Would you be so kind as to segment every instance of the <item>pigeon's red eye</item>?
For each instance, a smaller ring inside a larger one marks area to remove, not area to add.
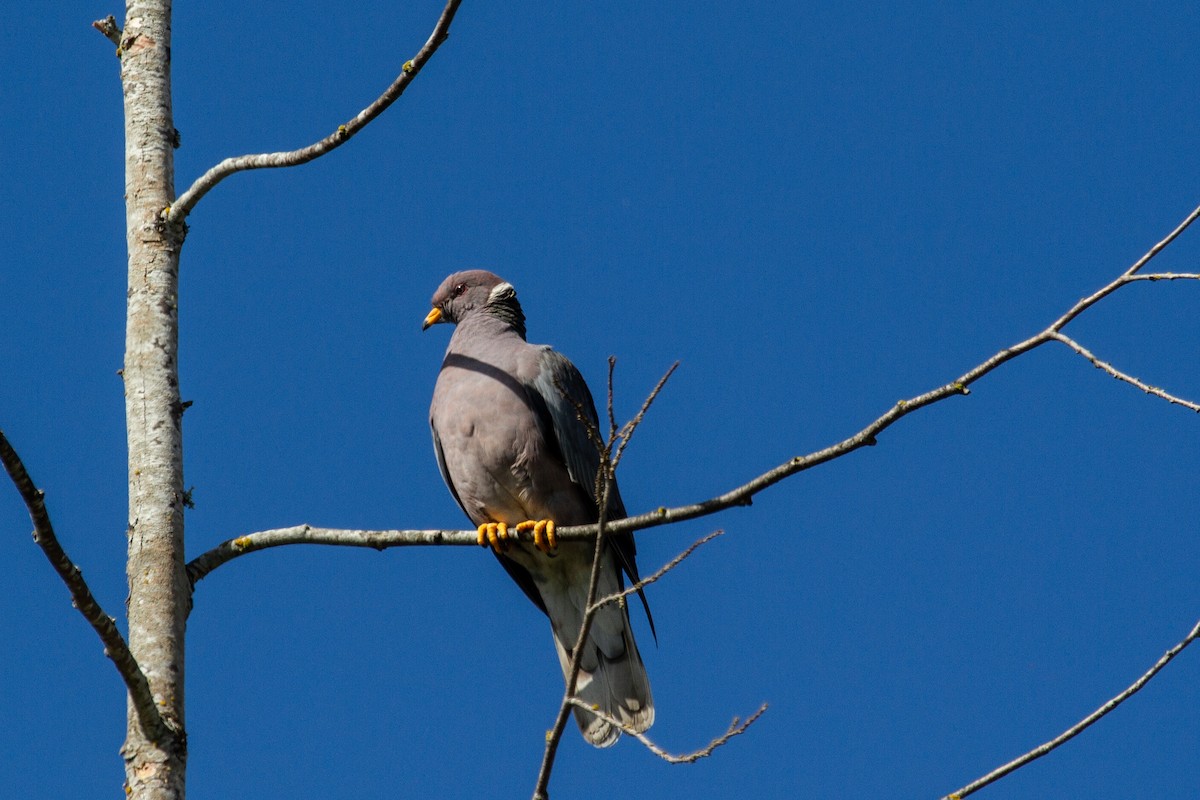
[[[454,288],[452,292],[452,297],[458,297],[462,296],[465,292],[467,287],[465,283],[458,283]]]

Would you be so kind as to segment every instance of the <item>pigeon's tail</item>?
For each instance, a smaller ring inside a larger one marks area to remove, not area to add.
[[[653,724],[655,712],[648,677],[630,627],[627,612],[623,605],[613,603],[598,612],[584,650],[575,695],[586,704],[615,719],[634,732],[643,732]],[[622,735],[620,729],[585,709],[575,707],[574,714],[584,738],[595,747],[609,747]],[[566,643],[558,630],[554,631],[555,644],[565,678],[570,668],[570,648],[574,645],[579,626],[574,626],[575,635]],[[597,627],[603,622],[608,630],[597,635]],[[601,645],[618,643],[618,647],[605,647]],[[621,631],[614,631],[615,624],[620,624]]]

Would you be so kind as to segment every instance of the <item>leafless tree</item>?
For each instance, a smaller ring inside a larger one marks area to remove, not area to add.
[[[184,557],[184,508],[188,500],[183,481],[182,418],[187,405],[180,398],[178,372],[178,281],[180,250],[187,233],[186,218],[200,200],[226,178],[241,171],[300,165],[342,146],[400,97],[447,37],[461,0],[447,2],[428,39],[377,100],[319,141],[298,150],[227,158],[203,174],[183,194],[175,194],[173,152],[175,144],[170,75],[170,0],[131,0],[122,26],[112,16],[93,25],[117,46],[124,94],[128,268],[128,303],[124,370],[128,444],[129,513],[127,574],[130,590],[127,640],[93,597],[80,572],[59,543],[42,496],[10,442],[0,432],[0,458],[29,511],[37,541],[72,594],[74,604],[98,634],[124,682],[128,696],[127,737],[123,748],[127,795],[138,800],[180,800],[185,796],[187,753],[185,706],[185,628],[196,584],[216,568],[246,554],[283,545],[314,544],[384,548],[419,545],[476,545],[476,531],[436,530],[336,530],[305,525],[237,535],[189,562]],[[1143,382],[1106,362],[1064,331],[1071,322],[1111,294],[1135,282],[1200,280],[1200,274],[1148,272],[1145,267],[1200,215],[1199,208],[1135,263],[1101,289],[1075,303],[1043,330],[999,352],[953,380],[890,407],[855,434],[808,455],[796,457],[720,495],[700,502],[592,525],[559,529],[560,540],[592,539],[600,549],[609,533],[641,530],[704,516],[749,502],[753,496],[784,479],[870,445],[902,417],[953,397],[968,394],[972,385],[1007,362],[1045,344],[1060,343],[1111,376],[1162,400],[1199,413],[1200,404]],[[948,796],[963,797],[1058,747],[1136,692],[1200,633],[1199,624],[1133,684],[1055,738]],[[610,368],[608,430],[591,432],[602,457],[600,496],[604,497],[625,449],[663,383],[657,386],[633,421],[619,427],[613,416]],[[546,797],[557,744],[571,710],[581,706],[570,678],[537,774],[533,797]],[[628,731],[658,756],[671,761],[694,761],[741,733],[766,709],[764,705],[693,753],[676,756],[665,752],[644,735]],[[665,575],[715,532],[621,595],[597,598],[594,573],[580,644],[594,611]],[[576,673],[581,644],[573,653]]]

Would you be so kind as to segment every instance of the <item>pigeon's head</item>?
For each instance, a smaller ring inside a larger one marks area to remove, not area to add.
[[[514,309],[520,315],[520,307],[516,299],[516,292],[512,285],[493,273],[483,270],[470,270],[452,274],[443,281],[431,299],[432,309],[424,319],[423,330],[437,323],[459,323],[474,311],[481,309],[496,311],[507,310],[510,316]]]

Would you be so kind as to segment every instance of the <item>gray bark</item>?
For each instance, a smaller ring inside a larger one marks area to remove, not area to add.
[[[175,137],[170,92],[170,0],[129,0],[120,50],[126,137],[126,206],[128,257],[128,303],[124,370],[129,458],[128,596],[129,647],[145,675],[167,730],[146,731],[130,702],[123,755],[126,761],[126,795],[137,800],[182,800],[185,795],[186,737],[184,733],[184,634],[190,591],[184,568],[182,445],[178,365],[177,284],[182,225],[166,225],[163,213],[174,197],[173,142]]]

